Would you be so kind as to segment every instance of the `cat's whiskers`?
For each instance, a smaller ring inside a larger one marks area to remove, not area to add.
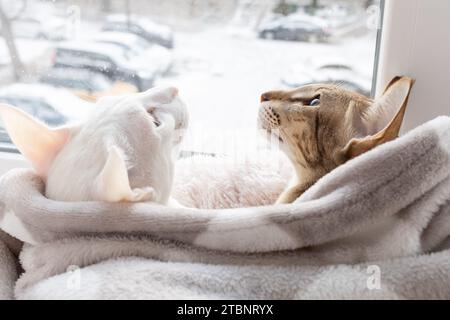
[[[285,145],[282,149],[293,163],[298,180],[296,186],[289,186],[280,196],[277,203],[290,203],[296,200],[305,190],[305,185],[309,187],[323,175],[353,158],[395,138],[399,130],[406,106],[407,99],[414,81],[407,77],[396,77],[389,85],[383,96],[375,100],[347,89],[346,81],[331,81],[325,84],[313,84],[286,91],[279,90],[262,93],[262,101],[266,102],[268,97],[277,100],[279,120],[277,124],[277,129]],[[317,98],[305,103],[301,102],[301,96]],[[319,103],[311,103],[317,99]],[[375,115],[372,110],[377,110]],[[381,113],[383,117],[377,116]]]

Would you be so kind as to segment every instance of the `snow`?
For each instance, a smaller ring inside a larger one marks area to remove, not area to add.
[[[131,15],[130,20],[136,22],[150,32],[158,34],[164,38],[170,38],[172,33],[171,29],[167,26],[156,23],[146,18],[143,18],[135,15]],[[124,23],[128,21],[127,16],[123,14],[114,14],[107,17],[107,22],[112,23]]]
[[[183,149],[204,152],[227,153],[231,150],[245,149],[259,138],[256,129],[257,116],[260,95],[266,91],[284,87],[280,79],[290,74],[293,66],[308,62],[311,57],[333,56],[337,58],[341,57],[351,61],[356,65],[372,69],[375,52],[375,34],[338,43],[326,44],[259,40],[256,36],[250,37],[246,31],[240,37],[226,28],[221,29],[211,29],[198,33],[180,33],[176,34],[175,63],[172,76],[158,80],[157,84],[173,84],[179,87],[181,95],[187,103],[190,114],[190,129]]]
[[[90,113],[94,106],[90,103],[82,100],[75,96],[67,90],[55,88],[44,84],[35,84],[17,83],[0,89],[0,96],[7,96],[41,100],[46,102],[63,115],[74,121],[82,120]]]
[[[170,73],[156,81],[157,85],[169,84],[178,86],[182,97],[187,103],[190,114],[190,127],[184,149],[190,151],[200,151],[210,153],[230,153],[256,145],[254,141],[259,141],[256,126],[260,95],[265,91],[285,88],[281,80],[293,74],[293,70],[302,73],[302,66],[307,70],[311,69],[312,60],[316,57],[326,57],[351,61],[354,68],[365,74],[371,75],[375,53],[376,33],[371,31],[368,35],[353,38],[348,37],[329,43],[313,43],[259,40],[255,31],[240,25],[225,24],[221,27],[214,26],[204,27],[201,32],[175,32],[175,47],[172,51],[173,59],[173,66]],[[82,40],[99,32],[102,24],[100,21],[85,21],[81,24],[76,39],[60,46],[78,46],[83,49],[106,51],[109,55],[114,54],[123,60],[122,52],[112,45],[102,44],[90,45],[88,49]],[[24,60],[32,61],[52,43],[38,41],[18,40],[18,50]],[[153,51],[153,57],[148,50],[147,56],[135,60],[133,64],[143,70],[146,64],[150,68],[153,60],[159,60],[164,54]],[[0,47],[0,64],[10,64],[5,45]],[[162,33],[169,32],[170,28],[162,27],[158,24],[152,24],[152,28]],[[123,15],[112,15],[109,19],[123,19]]]
[[[50,47],[50,43],[46,41],[42,41],[23,39],[17,39],[16,42],[17,49],[19,53],[21,59],[23,63],[28,64],[34,62],[41,57],[46,54]],[[11,62],[7,46],[3,38],[0,38],[0,67],[9,65]]]

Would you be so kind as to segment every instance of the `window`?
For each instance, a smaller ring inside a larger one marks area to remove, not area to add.
[[[73,94],[81,87],[69,72],[63,72],[51,81],[40,81],[55,68],[74,68],[99,74],[101,85],[93,85],[95,90],[106,91],[117,82],[127,82],[138,90],[144,90],[153,85],[172,84],[177,85],[190,111],[190,130],[183,148],[187,151],[221,154],[232,152],[228,148],[231,140],[234,150],[254,144],[258,136],[256,130],[256,117],[261,92],[278,88],[291,88],[314,82],[334,82],[367,94],[371,92],[377,39],[380,2],[375,0],[303,0],[243,0],[229,1],[213,0],[203,1],[111,0],[103,1],[81,0],[49,1],[39,0],[0,1],[0,9],[7,13],[7,23],[11,25],[12,33],[3,32],[3,36],[15,44],[19,59],[12,58],[4,40],[0,42],[0,58],[3,84],[0,90],[0,101],[10,101],[11,87],[21,82],[22,91],[13,93],[31,103],[16,102],[19,108],[43,108],[37,114],[42,120],[54,123],[62,119],[60,108],[64,103],[42,98],[42,90],[33,90],[46,85],[47,95],[54,96],[52,92],[63,90]],[[24,24],[30,15],[45,12],[45,19],[34,20],[32,33]],[[7,142],[4,131],[0,131],[1,142]],[[103,82],[100,76],[109,80]]]
[[[396,75],[408,75],[416,80],[412,94],[409,100],[404,122],[402,128],[404,132],[408,131],[429,120],[442,115],[450,115],[450,108],[442,94],[448,91],[448,72],[450,68],[450,17],[450,1],[444,0],[430,0],[426,1],[416,0],[391,0],[386,2],[382,36],[377,83],[377,92],[382,92],[384,86]]]

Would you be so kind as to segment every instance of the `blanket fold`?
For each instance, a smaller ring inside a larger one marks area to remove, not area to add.
[[[14,295],[14,287],[19,275],[19,266],[17,258],[14,254],[14,247],[15,241],[5,234],[0,230],[0,300],[8,300],[13,299]]]
[[[107,265],[118,275],[124,275],[124,265],[145,276],[140,285],[147,284],[149,288],[139,288],[146,298],[205,298],[209,297],[234,298],[356,298],[360,295],[369,298],[450,298],[449,280],[450,246],[450,117],[441,117],[419,127],[396,140],[381,146],[348,162],[322,178],[293,204],[221,209],[171,208],[148,203],[126,204],[111,204],[96,202],[63,203],[44,198],[44,183],[29,170],[13,170],[0,179],[0,225],[5,231],[28,244],[21,253],[21,261],[25,272],[17,284],[17,296],[23,298],[42,297],[43,293],[53,296],[44,284],[51,282],[51,288],[61,285],[71,275],[70,266],[76,266],[99,287],[89,289],[85,297],[110,298],[128,283],[126,277],[114,276],[105,269]],[[251,178],[238,187],[262,192],[271,185],[262,183],[260,177],[268,175],[259,166],[248,167]],[[372,264],[380,271],[382,289],[369,286]],[[267,287],[258,294],[254,289],[255,282],[270,281],[270,276],[283,278],[275,281],[273,290]],[[196,195],[195,203],[204,203],[212,191],[207,189]],[[177,181],[185,189],[178,195],[189,194],[186,189],[198,190],[199,185]],[[212,157],[204,170],[214,172],[221,163]],[[177,284],[170,275],[182,265],[184,269]],[[189,284],[200,284],[206,273],[210,278],[209,283],[190,289]],[[230,287],[220,288],[221,278],[230,280]],[[407,276],[414,267],[421,272],[421,276]],[[234,190],[238,195],[223,194],[224,198],[239,198],[240,190]],[[177,170],[189,172],[190,166],[181,164]],[[273,180],[280,181],[279,172],[273,172]],[[130,288],[123,298],[135,296]],[[139,267],[129,267],[133,258]],[[284,275],[291,275],[292,281],[284,281]],[[105,280],[115,279],[104,289]],[[168,286],[168,292],[161,293],[162,286]],[[197,181],[204,188],[206,181]],[[190,201],[180,201],[188,206]]]

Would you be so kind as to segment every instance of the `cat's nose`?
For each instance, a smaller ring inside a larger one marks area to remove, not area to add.
[[[260,102],[263,102],[270,101],[270,97],[269,93],[263,93],[260,98]]]

